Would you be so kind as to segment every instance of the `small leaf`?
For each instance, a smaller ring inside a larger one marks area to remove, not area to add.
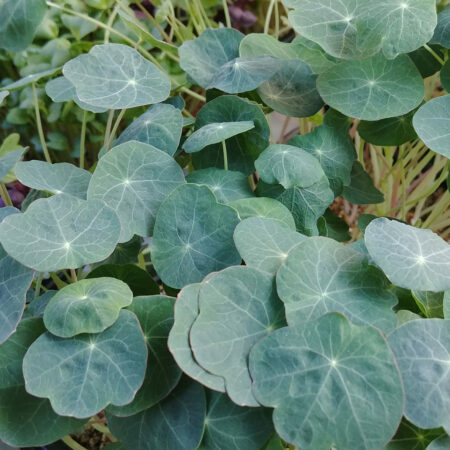
[[[8,90],[7,92],[6,90],[4,91],[0,91],[0,107],[7,96],[10,94]]]
[[[343,197],[350,202],[356,204],[376,204],[384,201],[384,195],[375,187],[372,179],[368,173],[364,169],[359,161],[354,161],[352,166],[351,177],[351,181],[349,185],[344,187],[343,193]]]
[[[63,68],[63,73],[75,87],[77,95],[81,101],[94,106],[111,109],[122,109],[162,102],[170,95],[170,82],[166,75],[162,72],[152,63],[143,57],[134,49],[128,46],[120,44],[103,44],[92,47],[89,53],[80,55],[65,64]]]
[[[56,337],[47,332],[40,336],[31,346],[24,357],[23,370],[27,392],[35,396],[50,399],[53,408],[57,414],[85,418],[94,415],[111,403],[120,406],[131,402],[143,381],[146,367],[147,351],[143,335],[135,315],[128,311],[122,310],[117,321],[100,334],[85,334],[68,339]]]
[[[4,179],[6,175],[10,172],[11,169],[15,167],[15,166],[22,156],[26,150],[25,148],[18,148],[20,149],[13,150],[2,156],[0,156],[0,181]]]
[[[11,91],[13,90],[20,89],[31,84],[36,82],[43,78],[48,77],[61,70],[61,67],[51,68],[51,69],[40,72],[30,74],[12,83],[1,88],[6,89]]]
[[[426,317],[431,318],[444,318],[443,306],[444,296],[443,292],[415,291],[414,291],[412,293],[414,298],[419,305],[420,308]]]
[[[239,221],[235,210],[225,205],[218,203],[212,191],[207,187],[194,184],[186,184],[179,187],[173,191],[161,205],[156,218],[151,253],[151,257],[156,271],[164,283],[172,287],[181,288],[187,284],[199,282],[209,273],[235,264],[239,264],[241,260],[232,240],[234,229]]]
[[[384,218],[379,218],[372,221],[366,229],[365,234],[365,241],[368,251],[375,262],[395,285],[409,289],[439,292],[450,289],[450,245],[430,230],[422,229]]]

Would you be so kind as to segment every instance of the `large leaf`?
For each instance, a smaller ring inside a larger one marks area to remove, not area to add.
[[[53,335],[61,337],[71,337],[84,333],[99,333],[113,324],[117,319],[122,308],[131,304],[133,293],[125,283],[117,279],[104,277],[105,278],[85,279],[66,286],[53,296],[46,308],[44,314],[44,322],[46,327]]]
[[[156,213],[162,202],[173,189],[184,182],[184,176],[182,170],[170,155],[149,145],[135,141],[129,141],[110,150],[100,159],[90,182],[88,192],[88,199],[96,199],[101,200],[116,211],[121,223],[121,233],[119,242],[126,242],[135,234],[142,236],[150,236],[154,225]]]
[[[366,120],[377,120],[406,114],[418,106],[424,97],[424,87],[422,78],[412,61],[405,55],[401,55],[393,60],[388,60],[380,54],[361,61],[345,61],[333,67],[319,76],[317,86],[320,94],[327,104],[348,116]]]
[[[209,145],[219,143],[239,134],[249,131],[255,127],[253,121],[242,121],[238,122],[210,123],[194,131],[186,140],[183,144],[183,148],[187,153],[191,153],[199,151]]]
[[[33,160],[32,161],[20,162],[16,164],[15,171],[17,177],[21,183],[34,189],[50,191],[54,194],[68,194],[82,199],[86,199],[86,194],[91,176],[89,172],[69,163],[60,163],[52,164],[43,161]]]
[[[271,411],[266,408],[258,408],[240,407],[231,402],[227,396],[223,394],[208,392],[208,405],[203,438],[198,450],[258,450],[262,448],[273,432],[273,427],[271,419]]]
[[[61,415],[66,415],[82,418],[89,417],[97,413],[111,403],[120,406],[131,402],[143,381],[146,367],[147,351],[143,335],[135,315],[128,311],[122,310],[117,321],[100,334],[85,334],[68,339],[56,337],[47,332],[40,336],[27,351],[23,363],[23,372],[27,391],[34,396],[49,399],[55,412]]]
[[[433,428],[443,426],[446,430],[450,430],[450,373],[449,369],[450,353],[450,322],[442,319],[423,319],[408,322],[389,335],[389,343],[394,353],[400,369],[406,396],[405,415],[412,423],[423,428]]]
[[[208,187],[194,184],[186,184],[175,189],[161,205],[156,218],[151,253],[152,261],[157,272],[164,283],[172,287],[181,288],[187,284],[201,281],[208,273],[219,270],[234,264],[239,264],[241,260],[232,240],[234,229],[239,221],[236,211],[228,206],[218,203],[213,193]]]
[[[197,39],[186,41],[179,47],[180,63],[181,68],[199,85],[206,88],[219,68],[239,55],[239,44],[243,36],[238,30],[221,28],[223,29],[207,29]]]
[[[276,294],[274,276],[249,267],[239,266],[226,269],[208,278],[202,285],[199,295],[199,314],[191,328],[190,339],[194,355],[199,364],[208,371],[224,378],[227,393],[236,404],[243,406],[259,406],[251,390],[251,381],[247,363],[250,350],[256,342],[284,323],[283,307]]]
[[[251,189],[247,177],[241,172],[212,168],[211,168],[191,172],[186,178],[187,183],[203,184],[207,185],[214,193],[218,201],[222,203],[227,203],[246,198],[254,197],[253,191]]]
[[[26,392],[24,384],[25,384],[22,372],[22,360],[28,348],[45,330],[41,319],[35,318],[29,318],[22,321],[19,325],[17,330],[6,343],[0,346],[0,439],[13,446],[26,447],[46,445],[70,433],[75,433],[85,422],[69,417],[61,417],[54,412],[48,400],[34,397]]]
[[[424,143],[431,149],[438,153],[450,158],[450,152],[448,144],[448,137],[450,133],[450,95],[445,95],[431,100],[426,103],[418,110],[413,119],[413,125],[415,130]]]
[[[356,251],[342,245],[331,239],[322,237],[314,237],[303,242],[290,252],[277,274],[277,286],[278,294],[285,304],[287,322],[291,325],[296,325],[319,317],[328,312],[339,312],[358,325],[368,325],[376,327],[385,332],[389,332],[396,327],[397,320],[392,308],[397,302],[395,295],[388,291],[385,277],[377,268],[368,265],[363,255]]]
[[[396,221],[383,218],[379,218],[372,221],[365,230],[365,242],[370,255],[377,264],[394,284],[408,289],[440,292],[450,289],[450,245],[430,230],[420,229]]]
[[[258,217],[251,217],[242,221],[236,228],[234,234],[234,240],[237,248],[241,256],[247,265],[268,273],[275,274],[288,255],[289,251],[305,240],[306,237],[296,232],[286,228],[286,226],[279,221],[268,218]]]
[[[26,149],[24,148],[20,148],[9,152],[3,156],[0,156],[0,181],[4,179],[9,172],[16,164],[19,161]]]
[[[362,165],[359,161],[354,161],[351,170],[351,180],[349,185],[344,187],[342,195],[348,201],[355,204],[376,204],[384,201],[384,195],[376,188],[372,179],[368,173],[364,169]]]
[[[63,73],[75,87],[78,98],[82,101],[94,106],[112,109],[122,109],[162,102],[170,95],[170,79],[152,63],[143,57],[134,48],[120,44],[103,44],[92,47],[88,54],[80,55],[65,64],[63,68]]]
[[[275,408],[273,420],[278,433],[282,438],[305,450],[326,450],[330,448],[375,450],[387,443],[395,432],[403,413],[403,394],[401,381],[394,358],[384,339],[375,328],[355,326],[338,314],[328,314],[318,319],[296,327],[282,328],[256,344],[250,355],[250,369],[253,380],[253,391],[257,399],[264,405]]]
[[[165,399],[153,407],[133,416],[122,418],[107,414],[108,425],[113,434],[121,441],[126,449],[141,450],[152,450],[162,448],[173,450],[195,450],[202,439],[206,409],[205,393],[201,385],[183,378],[175,390]]]
[[[195,128],[196,130],[211,123],[250,121],[254,122],[255,128],[231,138],[227,142],[227,149],[229,165],[230,170],[240,171],[247,175],[254,171],[254,161],[258,156],[269,144],[270,130],[266,119],[260,108],[256,105],[244,99],[235,96],[225,95],[214,99],[206,104],[197,114]],[[193,163],[196,169],[211,167],[224,168],[222,144],[214,144],[193,155]]]
[[[42,20],[47,9],[45,0],[2,0],[0,3],[0,17],[2,17],[0,24],[0,46],[10,52],[18,52],[25,49],[32,41],[37,28]]]
[[[450,48],[450,7],[447,7],[439,13],[438,16],[437,26],[436,26],[432,40],[432,41],[441,45],[446,48]]]
[[[128,309],[135,313],[143,331],[148,350],[147,370],[143,384],[130,404],[123,406],[109,406],[108,411],[118,416],[127,416],[135,414],[152,406],[167,396],[180,380],[181,372],[168,349],[167,342],[168,335],[173,323],[174,298],[156,295],[154,296],[143,296],[134,298],[133,303]]]
[[[189,335],[191,327],[198,315],[198,296],[200,289],[201,283],[186,285],[179,294],[175,304],[175,320],[169,335],[168,343],[168,347],[180,368],[188,375],[192,378],[209,388],[217,391],[224,392],[225,387],[223,378],[208,372],[199,365],[194,357],[190,346]]]
[[[131,140],[142,142],[153,146],[173,156],[177,150],[181,135],[183,118],[179,109],[171,105],[165,104],[157,104],[150,107],[146,112],[135,119],[132,122],[120,135],[114,145],[118,145]]]

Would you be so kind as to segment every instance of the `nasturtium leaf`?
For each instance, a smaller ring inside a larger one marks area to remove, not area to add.
[[[146,112],[135,119],[120,135],[114,145],[118,145],[131,140],[142,142],[153,146],[173,156],[177,150],[181,135],[183,122],[183,118],[179,109],[174,106],[166,104],[157,104],[150,107]]]
[[[405,310],[401,309],[396,312],[397,318],[397,325],[400,326],[407,322],[423,318],[421,316],[415,313],[408,310]]]
[[[14,332],[22,316],[25,307],[26,293],[31,283],[33,276],[33,271],[21,264],[6,253],[4,249],[0,246],[0,344],[7,340],[10,335]]]
[[[320,219],[319,217],[318,224],[319,232],[320,236],[329,237],[339,242],[348,242],[351,238],[349,231],[350,230],[349,226],[345,220],[337,216],[328,208]]]
[[[415,130],[422,141],[432,150],[443,155],[448,158],[450,157],[450,151],[448,143],[448,136],[450,132],[450,95],[445,95],[431,100],[424,104],[415,114],[413,120],[413,125]]]
[[[289,251],[305,240],[306,237],[294,231],[287,229],[285,225],[276,220],[260,217],[250,217],[239,223],[234,232],[234,242],[242,258],[247,265],[268,273],[275,274],[288,255]]]
[[[232,122],[210,123],[194,131],[186,140],[183,144],[183,148],[187,153],[191,153],[199,151],[209,145],[219,143],[239,134],[243,133],[252,129],[255,127],[253,121],[242,121],[240,122]]]
[[[111,403],[120,406],[131,402],[143,381],[146,367],[147,351],[145,341],[136,316],[129,311],[122,310],[116,322],[102,333],[81,335],[68,339],[59,338],[47,332],[40,336],[27,351],[23,363],[23,372],[27,391],[37,397],[48,398],[57,414],[83,418],[87,418],[97,413]]]
[[[444,49],[439,45],[433,44],[435,45],[429,44],[428,48],[422,47],[408,54],[408,55],[416,66],[420,73],[423,78],[429,77],[433,75],[441,69],[442,65],[436,58],[429,50],[430,48],[434,54],[443,59],[445,58]]]
[[[395,314],[392,309],[397,302],[396,296],[388,290],[388,284],[382,272],[378,269],[367,264],[363,255],[356,251],[328,238],[320,237],[312,237],[291,250],[277,274],[277,285],[278,295],[285,304],[287,321],[289,325],[297,325],[319,317],[328,312],[337,312],[343,314],[356,325],[367,325],[376,327],[386,333],[395,328],[397,322]]]
[[[227,396],[223,394],[212,392],[208,392],[207,399],[208,404],[203,438],[198,450],[260,450],[267,441],[273,432],[273,427],[271,419],[271,411],[266,408],[257,408],[241,407],[231,402]]]
[[[134,296],[150,295],[159,294],[159,286],[149,273],[136,265],[130,264],[104,264],[92,270],[87,276],[88,279],[106,277],[113,277],[126,283],[130,288]]]
[[[128,309],[136,314],[143,331],[148,350],[147,369],[143,384],[130,404],[118,407],[111,405],[107,410],[117,416],[129,416],[142,411],[154,405],[168,395],[180,380],[181,372],[168,349],[167,339],[173,323],[174,307],[174,298],[158,295],[153,296],[142,296],[134,298],[133,303]]]
[[[442,429],[437,429],[427,430],[421,429],[413,425],[405,419],[403,419],[395,435],[392,439],[382,450],[425,450],[430,442],[437,437],[442,436]]]
[[[412,61],[405,55],[401,55],[393,60],[387,60],[383,55],[379,54],[370,58],[359,61],[344,61],[319,75],[317,86],[320,94],[326,103],[346,115],[364,120],[378,120],[406,114],[418,106],[424,97],[424,86],[422,78]]]
[[[62,76],[53,79],[47,82],[45,87],[46,93],[52,100],[56,103],[64,102],[73,100],[80,108],[96,113],[106,112],[106,109],[93,106],[81,101],[77,96],[75,87],[66,77]]]
[[[427,446],[427,450],[447,450],[450,446],[450,436],[446,435],[443,435],[438,438],[432,441],[428,447]]]
[[[450,426],[450,373],[448,368],[450,359],[450,321],[439,319],[422,319],[409,322],[394,330],[389,336],[388,341],[395,355],[402,377],[406,397],[405,412],[406,418],[416,425],[423,428],[434,428],[442,426],[448,430]]]
[[[444,293],[443,306],[443,310],[444,318],[446,319],[450,319],[450,290],[449,290]]]
[[[440,77],[441,83],[444,89],[448,92],[450,92],[450,63],[448,59],[440,71]]]
[[[384,195],[375,187],[372,179],[368,173],[364,169],[359,161],[354,161],[352,166],[351,175],[351,181],[348,186],[344,186],[343,193],[343,197],[350,202],[356,204],[376,204],[384,201]]]
[[[327,70],[339,62],[339,60],[325,52],[323,48],[315,42],[299,35],[294,38],[292,42],[299,59],[305,62],[310,66],[314,73],[319,74]]]
[[[415,291],[412,291],[413,296],[416,301],[419,305],[419,307],[424,315],[429,318],[444,318],[443,306],[444,298],[444,292]]]
[[[114,323],[119,316],[120,310],[132,302],[133,294],[129,287],[122,281],[108,277],[80,280],[64,287],[51,299],[44,313],[44,322],[46,327],[53,335],[66,338],[85,333],[98,333],[103,331]]]
[[[295,136],[289,141],[289,145],[296,146],[309,153],[318,159],[322,168],[330,182],[330,186],[336,195],[341,194],[343,187],[350,184],[350,177],[352,164],[356,157],[355,148],[349,136],[329,126],[323,125],[316,128],[310,133]]]
[[[18,52],[25,49],[32,41],[37,28],[41,22],[47,9],[45,0],[2,0],[0,3],[0,17],[3,18],[0,24],[0,47],[11,52]]]
[[[325,175],[318,159],[307,152],[297,147],[283,144],[273,144],[268,147],[258,158],[255,162],[255,166],[261,178],[265,183],[274,184],[280,184],[286,189],[297,186],[302,188],[306,188],[320,181]]]
[[[93,200],[85,201],[65,194],[62,194],[34,201],[23,214],[14,214],[7,217],[0,225],[0,241],[9,255],[16,259],[24,265],[39,271],[54,271],[66,268],[77,268],[87,264],[103,260],[112,253],[119,239],[120,223],[114,211],[99,200]]]
[[[450,245],[430,230],[416,228],[412,226],[384,218],[378,218],[371,222],[365,231],[365,241],[368,251],[375,262],[393,283],[401,287],[414,290],[422,290],[438,292],[450,289]]]
[[[450,7],[446,7],[445,9],[441,11],[438,15],[437,25],[434,31],[434,34],[432,40],[433,43],[437,43],[441,45],[446,48],[450,48]]]
[[[59,163],[51,164],[47,162],[36,160],[28,161],[16,163],[15,172],[17,177],[21,183],[34,189],[50,191],[54,194],[60,194],[62,193],[74,196],[82,199],[86,199],[86,195],[91,176],[89,172],[74,165],[69,163]]]
[[[195,358],[202,367],[214,374],[224,378],[227,393],[234,403],[244,406],[260,406],[251,391],[251,380],[248,368],[248,356],[251,348],[256,342],[284,324],[283,305],[277,297],[274,276],[250,267],[239,266],[228,268],[208,278],[202,285],[199,294],[199,314],[190,331],[190,341]]]
[[[88,188],[88,199],[95,199],[102,200],[116,212],[121,222],[121,232],[119,242],[126,242],[135,234],[142,236],[150,236],[154,225],[156,213],[161,203],[174,188],[184,183],[184,176],[182,170],[172,157],[166,153],[147,144],[135,141],[128,141],[112,149],[101,158],[98,163]]]
[[[8,174],[11,169],[15,166],[22,156],[26,149],[24,148],[20,148],[7,153],[3,156],[0,156],[0,182]]]
[[[230,138],[227,142],[228,165],[230,170],[240,171],[247,175],[254,171],[254,161],[258,156],[269,144],[270,130],[266,118],[259,106],[237,96],[226,95],[220,96],[209,102],[197,113],[195,129],[199,129],[210,123],[253,121],[256,128]],[[193,164],[196,169],[211,167],[224,168],[223,149],[221,144],[214,144],[192,155]]]
[[[236,58],[226,63],[217,70],[207,87],[209,89],[218,89],[229,94],[233,94],[250,91],[254,90],[265,81],[272,77],[279,67],[279,60],[269,56],[259,56],[255,57]]]
[[[186,184],[175,189],[162,204],[157,214],[156,219],[151,250],[151,258],[156,271],[164,283],[172,287],[181,288],[187,284],[199,282],[209,273],[240,263],[241,259],[234,245],[232,235],[239,220],[236,211],[231,207],[218,203],[212,191],[204,185]]]
[[[415,139],[417,135],[412,124],[412,119],[415,111],[412,111],[405,115],[397,117],[384,119],[376,121],[361,121],[358,126],[358,132],[364,140],[375,145],[384,146],[396,146]]]
[[[254,194],[250,187],[247,176],[239,172],[213,168],[209,168],[191,172],[186,178],[187,183],[201,184],[205,184],[211,189],[220,203],[229,203],[241,199],[254,197]]]
[[[0,107],[2,104],[4,99],[10,94],[9,91],[3,90],[5,91],[0,91]]]
[[[113,434],[122,442],[125,448],[136,450],[153,450],[157,448],[175,450],[193,450],[197,448],[202,437],[206,412],[206,405],[205,394],[202,386],[186,378],[182,378],[181,382],[169,396],[156,405],[135,415],[127,417],[116,417],[107,413],[108,426]]]
[[[138,254],[140,253],[142,245],[142,238],[135,235],[133,238],[126,242],[118,244],[115,249],[113,253],[107,258],[99,263],[100,265],[108,264],[112,264],[123,265],[132,263],[134,264],[138,259]]]
[[[25,384],[22,372],[22,360],[28,348],[45,330],[40,318],[29,318],[21,321],[16,331],[5,343],[0,346],[0,439],[11,445],[21,447],[42,446],[50,443],[70,433],[75,433],[85,422],[69,417],[61,417],[54,412],[48,400],[34,397],[26,392],[24,385]]]
[[[34,317],[43,317],[45,309],[51,299],[55,296],[58,291],[56,290],[48,290],[32,300],[27,306],[26,311]]]
[[[94,106],[112,109],[122,109],[162,102],[170,95],[170,79],[152,63],[143,57],[134,48],[120,44],[103,44],[92,47],[88,54],[82,54],[66,63],[63,68],[63,74],[75,87],[78,98],[82,101]]]
[[[5,206],[1,208],[0,209],[0,223],[8,216],[12,214],[17,214],[21,212],[20,210],[12,206]]]
[[[40,72],[30,74],[12,83],[1,88],[6,89],[11,91],[13,90],[20,89],[34,82],[36,82],[43,78],[48,77],[52,75],[56,72],[61,70],[61,67],[51,68],[51,69]]]
[[[199,85],[206,88],[210,83],[216,72],[225,64],[235,58],[239,57],[239,45],[244,35],[235,29],[221,28],[223,29],[206,29],[197,39],[186,41],[179,47],[180,63],[181,68]]]
[[[395,432],[403,414],[403,394],[401,381],[394,358],[385,340],[375,328],[355,326],[339,314],[327,314],[314,321],[308,322],[300,326],[279,329],[255,345],[250,354],[250,370],[253,381],[253,392],[260,403],[275,408],[273,419],[276,430],[281,437],[299,448],[307,450],[327,450],[331,448],[376,450],[386,444]]]
[[[200,283],[186,285],[180,292],[175,303],[174,323],[169,335],[168,346],[179,367],[189,376],[207,387],[216,391],[225,392],[225,387],[223,378],[208,372],[199,365],[194,357],[190,346],[189,335],[191,327],[198,315],[198,296],[201,285]]]
[[[288,208],[275,199],[263,197],[255,198],[242,199],[229,203],[229,206],[233,207],[237,212],[241,221],[251,217],[260,217],[269,218],[278,221],[292,230],[296,230],[294,219]]]

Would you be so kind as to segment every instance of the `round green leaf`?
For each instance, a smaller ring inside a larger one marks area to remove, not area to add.
[[[412,61],[405,55],[401,55],[393,60],[388,60],[380,54],[361,61],[345,61],[336,65],[327,71],[319,75],[317,86],[320,94],[327,104],[348,116],[366,120],[378,120],[405,114],[418,106],[424,97],[424,87],[422,78]]]
[[[186,140],[183,145],[183,149],[188,153],[191,153],[199,151],[209,145],[219,143],[239,134],[243,133],[252,129],[255,127],[253,121],[242,121],[240,122],[232,122],[210,123],[194,131]]]
[[[223,378],[212,374],[203,369],[197,362],[194,357],[190,346],[189,335],[191,327],[198,315],[198,296],[201,285],[200,283],[186,285],[178,295],[175,305],[175,320],[169,335],[168,346],[179,367],[189,376],[210,389],[222,392],[226,392]]]
[[[234,232],[234,238],[235,244],[241,256],[247,265],[271,274],[275,274],[288,255],[289,251],[305,240],[306,237],[296,232],[286,228],[286,226],[279,221],[268,218],[258,217],[250,217],[239,223]]]
[[[101,200],[116,212],[121,222],[121,233],[119,242],[125,242],[131,239],[134,234],[141,236],[150,236],[154,225],[156,213],[162,202],[173,189],[184,182],[183,172],[175,160],[164,152],[146,144],[135,141],[129,141],[112,149],[101,158],[98,163],[88,188],[88,199],[96,199]]]
[[[422,450],[429,449],[428,444],[434,439],[442,435],[442,430],[439,429],[425,430],[418,428],[413,425],[405,419],[403,419],[394,437],[382,450]]]
[[[101,332],[113,324],[117,319],[122,308],[131,304],[133,295],[129,287],[123,282],[114,278],[106,278],[85,279],[64,287],[50,300],[43,317],[46,328],[54,335],[67,338],[84,333],[97,333]]]
[[[278,294],[285,305],[287,322],[291,325],[296,325],[319,317],[328,312],[339,312],[358,325],[368,325],[376,327],[387,333],[396,327],[397,319],[392,308],[397,302],[395,295],[388,291],[388,284],[383,274],[376,268],[367,264],[365,257],[358,252],[331,239],[322,237],[314,237],[308,239],[299,245],[290,252],[277,274],[277,286]]]
[[[264,405],[275,408],[273,419],[278,434],[287,441],[305,450],[327,450],[331,448],[376,450],[388,442],[393,435],[401,419],[403,411],[403,394],[401,381],[394,358],[385,340],[375,328],[355,326],[338,314],[328,314],[318,319],[296,327],[282,328],[256,344],[250,354],[250,370],[253,380],[253,391],[257,399]]]
[[[276,200],[271,198],[260,197],[258,198],[250,198],[237,200],[230,203],[229,206],[233,207],[237,212],[241,221],[251,217],[263,217],[272,219],[278,221],[291,230],[295,230],[295,222],[293,217],[289,210],[283,204]]]
[[[354,161],[352,166],[351,175],[351,181],[349,185],[344,187],[342,195],[348,201],[355,204],[376,204],[384,201],[384,195],[376,188],[372,179],[368,173],[364,169],[362,165],[359,161]]]
[[[116,417],[107,413],[108,426],[113,434],[122,442],[127,449],[140,450],[152,450],[162,448],[173,450],[195,450],[202,439],[206,409],[205,393],[201,385],[183,377],[175,390],[165,399],[151,408],[129,417]]]
[[[101,265],[110,264],[124,265],[132,263],[134,264],[138,259],[138,254],[140,253],[142,245],[142,238],[135,235],[133,238],[126,242],[118,244],[115,249],[113,253],[107,258],[100,263]],[[113,275],[115,277],[121,279],[120,276]]]
[[[251,391],[251,380],[247,364],[249,352],[254,344],[284,323],[283,307],[276,294],[275,281],[273,276],[250,267],[238,266],[226,269],[212,276],[202,284],[199,295],[199,314],[190,331],[190,342],[196,360],[206,370],[225,379],[226,390],[232,401],[241,406],[260,406]]]
[[[63,68],[63,74],[75,87],[78,98],[82,101],[94,106],[111,109],[122,109],[162,102],[170,95],[170,81],[165,74],[158,69],[155,65],[140,55],[136,50],[129,46],[120,44],[103,44],[92,47],[88,54],[82,54],[66,63]]]
[[[240,199],[253,197],[254,194],[250,187],[247,177],[241,172],[212,168],[191,172],[186,178],[187,183],[203,184],[207,185],[213,192],[220,203],[229,203]]]
[[[450,373],[449,369],[450,353],[450,322],[442,319],[422,319],[406,323],[392,332],[389,337],[389,343],[395,355],[402,377],[406,396],[405,415],[412,423],[423,428],[433,428],[442,426],[448,430],[450,426]]]
[[[365,244],[372,258],[394,284],[408,289],[440,292],[450,289],[450,245],[430,230],[422,229],[384,218],[379,218],[372,221],[365,230]]]
[[[138,296],[147,295],[159,294],[160,291],[157,283],[148,272],[133,264],[103,264],[90,272],[87,276],[88,279],[106,277],[113,277],[126,283],[130,287],[134,297]]]
[[[440,71],[440,78],[443,88],[448,92],[450,92],[450,63],[448,59]]]
[[[273,433],[273,427],[271,419],[271,411],[266,408],[258,408],[240,407],[236,405],[225,395],[213,392],[208,392],[208,407],[205,422],[205,428],[203,438],[198,450],[260,450]]]
[[[235,29],[222,28],[220,29],[207,29],[196,39],[184,42],[179,48],[180,66],[196,83],[202,87],[207,87],[215,74],[224,64],[239,56],[239,44],[244,35]]]
[[[135,119],[132,122],[120,135],[116,141],[115,146],[131,140],[142,142],[153,146],[165,152],[171,156],[175,154],[179,144],[182,130],[182,123],[183,119],[180,110],[172,105],[164,104],[157,104],[150,107],[146,112]]]
[[[450,133],[450,95],[445,95],[431,100],[424,104],[415,114],[413,120],[413,126],[418,135],[427,146],[434,151],[443,155],[449,159],[450,153],[448,142],[448,136]]]
[[[438,15],[437,26],[436,26],[432,40],[432,42],[437,43],[443,46],[443,47],[450,48],[450,7],[447,7],[441,11]]]
[[[20,182],[25,185],[34,189],[50,191],[54,194],[60,194],[62,193],[74,196],[82,199],[86,199],[86,194],[91,176],[89,172],[74,165],[69,163],[59,163],[51,164],[43,161],[33,160],[17,163],[15,169],[15,173]]]
[[[48,290],[38,297],[33,299],[28,305],[26,311],[34,317],[43,317],[45,309],[49,302],[58,291],[56,290]]]
[[[188,284],[201,281],[208,273],[219,270],[234,264],[239,264],[241,260],[232,240],[234,229],[239,221],[236,211],[228,206],[218,203],[213,193],[208,187],[194,184],[186,184],[175,189],[161,205],[156,218],[151,252],[151,256],[155,269],[164,283],[172,287],[180,288]]]
[[[34,201],[23,214],[14,214],[6,218],[0,225],[0,240],[6,251],[15,259],[27,266],[39,271],[55,271],[65,268],[77,268],[87,264],[103,260],[112,253],[119,237],[120,229],[120,223],[114,211],[98,200],[85,201],[65,194]]]
[[[0,181],[4,179],[5,177],[10,171],[15,166],[22,156],[26,149],[24,148],[20,148],[11,151],[0,157]]]
[[[5,343],[0,346],[0,439],[13,446],[24,447],[44,446],[70,433],[80,430],[84,422],[70,417],[61,417],[54,412],[48,400],[34,397],[26,392],[24,385],[24,380],[22,372],[22,360],[28,348],[45,330],[41,319],[35,318],[31,318],[22,320],[16,331]]]
[[[270,130],[266,119],[261,109],[257,105],[236,96],[225,95],[220,96],[209,102],[197,113],[195,129],[199,129],[210,123],[253,121],[255,128],[231,138],[227,141],[227,149],[229,165],[229,169],[239,171],[247,175],[254,171],[254,161],[258,156],[269,144]],[[224,168],[222,144],[214,144],[201,151],[192,155],[193,164],[196,169],[211,167]]]
[[[168,349],[167,340],[170,330],[173,324],[174,304],[173,298],[160,295],[135,297],[133,303],[128,309],[135,313],[143,331],[148,350],[147,370],[143,384],[130,404],[118,407],[112,405],[108,407],[108,411],[117,416],[130,416],[146,409],[154,405],[169,394],[179,381],[181,372]]]
[[[120,406],[130,403],[142,384],[146,368],[147,350],[143,335],[136,316],[128,311],[122,310],[117,321],[100,334],[84,334],[68,339],[56,337],[47,332],[40,336],[29,348],[23,360],[23,372],[27,391],[34,396],[49,399],[56,413],[81,418],[86,418],[96,414],[111,403]]]

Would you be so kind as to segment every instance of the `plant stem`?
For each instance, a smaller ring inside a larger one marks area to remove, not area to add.
[[[144,270],[146,270],[146,267],[144,255],[141,251],[138,255],[138,259],[139,267],[140,267]]]
[[[6,206],[13,206],[13,204],[10,197],[6,187],[4,183],[2,182],[0,182],[0,191],[1,197],[3,200]]]
[[[186,86],[182,86],[178,88],[177,89],[191,96],[192,97],[197,99],[203,102],[206,102],[206,97],[202,96],[202,95],[195,92],[190,89],[185,87]]]
[[[170,36],[165,32],[163,28],[159,25],[155,19],[149,12],[141,3],[141,0],[139,0],[135,3],[138,7],[144,14],[149,20],[157,29],[161,34],[166,41],[171,42]]]
[[[127,109],[122,109],[118,115],[115,122],[110,135],[109,138],[107,146],[107,150],[108,152],[111,147],[111,145],[113,141],[118,128],[122,118],[126,110]]]
[[[45,140],[41,119],[39,108],[39,103],[35,84],[33,81],[32,86],[33,98],[34,102],[36,121],[37,126],[41,144],[44,154],[45,158],[48,163],[52,162]]]
[[[78,443],[72,438],[69,435],[61,439],[67,446],[74,450],[87,450],[87,449]]]
[[[227,1],[228,0],[222,0],[223,8],[225,17],[226,25],[229,28],[231,28],[231,23],[228,6]]]
[[[109,43],[110,34],[112,27],[114,21],[117,15],[119,9],[119,5],[117,4],[116,4],[108,20],[107,24],[108,28],[105,29],[104,42],[105,43]]]
[[[80,155],[79,166],[80,168],[84,168],[85,162],[85,140],[86,134],[87,116],[88,112],[84,109],[82,124],[80,142]]]
[[[71,278],[73,283],[76,283],[78,281],[77,276],[75,269],[70,269]]]
[[[228,170],[228,163],[227,150],[225,140],[223,141],[222,142],[223,155],[224,163],[224,169],[227,170]]]
[[[268,34],[270,22],[273,10],[276,0],[271,0],[266,14],[264,29],[264,34]]]
[[[55,284],[58,288],[58,289],[62,289],[64,287],[68,284],[61,280],[55,272],[51,272],[50,275]]]
[[[40,292],[42,283],[43,276],[43,272],[39,272],[37,279],[36,278],[35,289],[34,298],[35,298],[39,297]]]
[[[105,133],[104,141],[103,146],[106,146],[109,142],[110,135],[112,123],[114,115],[114,110],[110,110],[109,113],[106,126]]]
[[[442,65],[446,64],[445,63],[445,61],[430,47],[426,44],[425,43],[424,48]]]

